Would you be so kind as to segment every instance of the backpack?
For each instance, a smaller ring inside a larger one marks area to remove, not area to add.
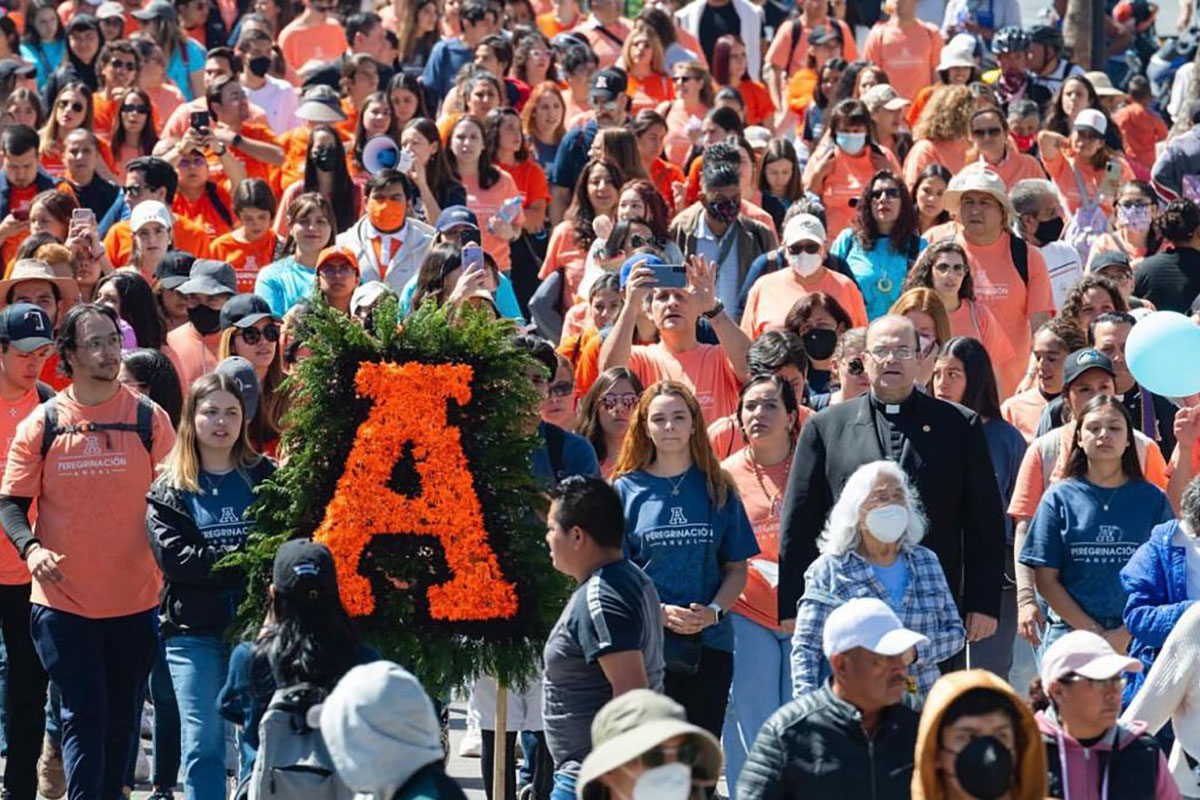
[[[58,435],[113,430],[137,433],[148,454],[152,452],[152,433],[154,404],[148,397],[139,394],[136,423],[119,422],[109,423],[98,423],[86,422],[65,426],[59,425],[56,399],[56,395],[46,399],[43,404],[44,426],[41,449],[41,453],[44,460]],[[39,385],[39,397],[43,391]]]
[[[259,725],[259,744],[252,774],[248,780],[248,800],[353,800],[354,792],[338,777],[319,728],[310,727],[308,716],[310,710],[324,701],[327,691],[313,684],[303,683],[275,690]]]
[[[554,424],[547,423],[544,428],[547,451],[552,472],[555,487],[566,477],[564,461],[564,449],[566,438],[564,430]]]

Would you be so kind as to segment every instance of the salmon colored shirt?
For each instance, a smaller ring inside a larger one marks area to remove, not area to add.
[[[765,62],[790,75],[807,67],[808,39],[812,27],[798,19],[790,19],[780,25],[765,55]],[[823,26],[835,21],[841,30],[843,46],[841,56],[848,63],[857,59],[857,49],[854,33],[846,23],[840,20],[826,19]],[[800,25],[800,33],[793,37],[793,27]],[[794,38],[795,48],[791,49]]]
[[[1140,166],[1148,174],[1156,159],[1156,144],[1168,137],[1168,131],[1162,118],[1135,102],[1129,102],[1111,116],[1121,133],[1124,145],[1124,152],[1134,169]]]
[[[15,402],[11,402],[0,399],[0,433],[6,454],[14,441],[19,423],[29,416],[39,406],[40,400],[37,390],[32,388],[26,394]],[[31,580],[29,569],[6,536],[0,543],[0,585],[10,586],[28,584]],[[35,521],[36,507],[32,507],[30,515],[31,522]],[[3,476],[3,466],[0,466],[0,480]]]
[[[181,377],[183,383],[190,387],[195,380],[213,371],[218,363],[217,353],[220,337],[220,332],[203,337],[190,322],[169,331],[166,343],[175,351],[183,370]]]
[[[180,90],[173,85],[165,83],[156,87],[145,90],[150,97],[152,106],[158,110],[158,116],[154,118],[157,125],[161,125],[163,120],[169,119],[177,108],[186,102],[186,98]]]
[[[985,163],[986,167],[997,174],[1003,181],[1010,193],[1017,181],[1029,179],[1046,179],[1046,174],[1039,162],[1033,156],[1015,151],[1010,145],[1006,150],[1004,158],[996,164]]]
[[[584,18],[582,12],[567,24],[562,24],[558,19],[555,12],[551,11],[544,14],[541,14],[536,17],[536,23],[539,29],[548,39],[552,39],[561,33],[572,30],[582,22]]]
[[[209,242],[231,231],[233,226],[220,216],[207,191],[202,192],[198,198],[189,201],[180,190],[176,195],[171,207],[176,220],[187,219],[197,224],[204,232]],[[229,194],[222,186],[218,185],[213,189],[232,219],[233,202]]]
[[[952,336],[966,336],[980,341],[988,353],[997,379],[1000,397],[1008,397],[1015,389],[1024,373],[1025,363],[1016,358],[1011,343],[990,309],[978,303],[963,299],[956,310],[948,313]]]
[[[862,56],[864,60],[874,62],[886,71],[890,84],[903,98],[912,100],[923,87],[932,83],[936,77],[935,69],[939,62],[942,45],[941,34],[935,25],[916,19],[906,24],[901,24],[897,18],[875,24],[868,34]]]
[[[348,49],[343,27],[332,19],[313,25],[302,25],[298,19],[288,24],[279,34],[278,41],[285,61],[292,70],[299,72],[304,65],[311,61],[325,62],[333,60],[345,53]]]
[[[590,16],[585,22],[576,28],[575,32],[583,35],[592,46],[592,52],[597,56],[599,68],[603,69],[615,65],[620,55],[623,42],[633,33],[633,25],[631,20],[621,17],[613,24],[605,27],[608,32],[614,35],[616,39],[601,32],[597,28],[597,23],[594,17]]]
[[[1038,387],[1034,386],[1003,401],[1001,405],[1001,415],[1003,419],[1019,430],[1028,442],[1032,442],[1035,437],[1045,407],[1049,404],[1049,400]]]
[[[1043,152],[1040,159],[1047,173],[1054,182],[1065,200],[1070,214],[1074,214],[1082,206],[1083,200],[1076,181],[1073,167],[1077,167],[1084,189],[1091,198],[1095,198],[1106,173],[1105,169],[1095,169],[1083,159],[1078,159],[1070,147],[1060,149],[1049,159]],[[1133,171],[1123,156],[1117,154],[1115,158],[1121,169],[1120,183],[1135,178]],[[1113,214],[1113,196],[1106,195],[1101,205],[1106,215]]]
[[[1085,272],[1090,272],[1092,263],[1099,254],[1106,251],[1117,251],[1124,252],[1129,258],[1132,267],[1136,270],[1138,266],[1149,254],[1144,246],[1140,247],[1127,242],[1122,238],[1118,238],[1118,231],[1111,231],[1102,234],[1094,240],[1091,246]]]
[[[856,156],[850,156],[838,147],[833,168],[825,180],[823,188],[820,194],[826,209],[826,230],[833,234],[851,226],[857,211],[850,206],[852,200],[856,202],[861,196],[863,190],[877,171],[874,162],[866,148]],[[896,173],[900,174],[900,165],[890,151],[884,150],[884,155],[889,163],[889,168]],[[818,160],[815,156],[809,160],[805,170],[805,185],[808,185]]]
[[[682,100],[676,100],[658,107],[659,113],[663,115],[668,128],[663,145],[663,157],[682,169],[692,148],[692,142],[686,131],[688,122],[693,116],[702,121],[708,109],[703,104],[689,109]]]
[[[563,297],[566,303],[574,304],[578,289],[584,273],[588,248],[579,241],[574,230],[574,223],[567,218],[553,228],[547,247],[546,255],[538,275],[539,280],[544,280],[556,271],[561,270],[565,281]]]
[[[714,452],[718,459],[724,460],[744,450],[746,443],[738,422],[736,411],[735,413],[717,420],[709,425],[706,432]],[[797,435],[808,418],[817,413],[810,408],[802,405],[797,407]]]
[[[202,226],[187,218],[177,218],[173,227],[172,236],[174,248],[190,253],[197,258],[210,258],[209,238]],[[104,243],[106,252],[113,267],[121,267],[127,265],[132,249],[133,239],[129,220],[120,220],[112,225],[106,235]]]
[[[935,163],[945,166],[952,174],[956,174],[966,165],[967,151],[970,147],[970,143],[967,139],[951,141],[936,141],[923,139],[914,143],[905,159],[903,174],[907,186],[914,186],[921,172],[929,165]]]
[[[260,269],[277,260],[275,255],[280,239],[269,231],[254,242],[241,242],[233,232],[225,234],[213,241],[210,249],[212,258],[228,263],[233,266],[237,275],[239,293],[253,293],[256,276]]]
[[[1043,495],[1043,486],[1046,466],[1043,462],[1039,442],[1036,438],[1028,447],[1019,469],[1013,495],[1008,508],[1008,514],[1017,519],[1032,518]],[[1145,480],[1165,491],[1168,479],[1166,463],[1156,442],[1137,432],[1136,440]],[[1059,439],[1056,462],[1052,466],[1048,482],[1050,486],[1064,477],[1075,427],[1075,422],[1068,422],[1044,436],[1058,435]]]
[[[795,271],[788,267],[764,275],[757,280],[749,291],[741,322],[742,330],[753,340],[766,330],[782,330],[788,313],[797,301],[811,293],[823,292],[836,299],[850,317],[854,328],[867,325],[868,319],[863,298],[853,279],[823,267],[816,281],[806,285],[801,283]]]
[[[684,352],[671,354],[661,342],[653,345],[636,345],[631,348],[628,366],[638,377],[644,386],[648,387],[660,380],[672,380],[682,382],[693,392],[706,420],[714,420],[732,413],[736,410],[741,383],[732,366],[725,351],[720,345],[700,344]]]
[[[731,611],[770,630],[778,630],[778,608],[779,536],[781,508],[791,465],[790,457],[778,464],[767,467],[757,467],[751,462],[748,451],[744,449],[723,461],[721,465],[733,481],[759,546],[760,553],[749,560],[746,585]]]
[[[64,579],[54,584],[33,579],[31,602],[91,619],[127,616],[157,607],[162,580],[146,536],[146,495],[154,476],[154,470],[173,446],[175,435],[167,413],[155,405],[152,423],[152,449],[148,453],[136,431],[107,430],[101,433],[63,433],[56,437],[46,457],[41,452],[45,416],[34,413],[19,425],[11,448],[0,494],[35,498],[39,508],[33,532],[46,549],[66,556],[58,565]],[[70,388],[57,396],[56,405],[60,426],[107,422],[131,423],[136,420],[139,394],[123,385],[111,399],[95,407],[77,403]]]
[[[503,202],[519,194],[518,186],[510,174],[498,168],[500,179],[488,189],[481,188],[477,176],[462,176],[461,180],[466,191],[467,205],[476,215],[481,235],[481,244],[486,253],[491,254],[500,272],[508,272],[511,264],[510,242],[491,233],[488,229],[488,221],[497,214]],[[519,208],[517,216],[512,224],[518,228],[524,223],[524,210]]]
[[[675,95],[674,85],[669,75],[658,73],[653,73],[643,79],[638,79],[632,75],[628,76],[627,93],[631,99],[631,114],[635,115],[640,111],[646,109],[654,109],[662,103],[674,99]]]

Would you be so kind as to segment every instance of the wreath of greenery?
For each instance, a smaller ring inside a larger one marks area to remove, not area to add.
[[[249,591],[239,619],[248,631],[258,630],[275,553],[286,539],[311,537],[322,524],[372,401],[356,392],[356,376],[362,362],[461,364],[471,367],[470,398],[463,406],[447,400],[448,425],[457,427],[483,517],[488,544],[498,560],[504,579],[516,587],[517,612],[509,617],[467,622],[436,619],[431,616],[426,591],[451,579],[440,540],[403,531],[373,537],[363,551],[358,572],[369,580],[374,596],[374,611],[355,619],[368,642],[384,656],[410,669],[432,691],[466,685],[478,675],[492,675],[504,685],[519,685],[536,671],[542,645],[570,593],[566,578],[553,569],[544,542],[545,489],[530,473],[530,456],[542,444],[529,430],[529,411],[538,401],[524,370],[531,359],[512,344],[512,325],[472,310],[453,312],[427,304],[400,323],[395,301],[385,300],[374,312],[375,337],[361,325],[321,303],[315,303],[305,336],[313,355],[301,363],[290,388],[292,403],[281,449],[288,453],[286,464],[259,488],[255,506],[256,524],[244,550],[226,559],[247,572]],[[397,456],[388,487],[401,496],[413,497],[423,489],[410,445]]]

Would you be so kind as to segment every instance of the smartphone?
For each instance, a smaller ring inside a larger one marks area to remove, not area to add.
[[[93,210],[89,208],[77,208],[72,211],[71,222],[72,226],[94,226],[96,223],[96,218]]]
[[[667,265],[648,265],[655,275],[656,283],[655,288],[666,288],[681,289],[687,287],[687,277],[686,266],[682,264],[669,264]]]
[[[469,273],[482,270],[484,265],[484,260],[482,247],[479,244],[471,242],[464,245],[462,249],[462,261],[465,272]]]
[[[23,209],[14,209],[10,212],[13,218],[19,221],[27,221],[30,215],[30,211],[28,207]]]
[[[210,121],[210,116],[208,111],[195,111],[191,113],[191,127],[197,130],[201,130],[209,127]]]
[[[401,172],[407,173],[414,167],[415,155],[409,150],[400,150],[395,169]]]

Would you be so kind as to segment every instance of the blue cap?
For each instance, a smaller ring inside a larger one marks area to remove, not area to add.
[[[642,266],[650,266],[663,265],[666,263],[657,255],[650,253],[636,253],[625,260],[620,269],[619,274],[620,287],[624,289],[630,274],[636,268]]]
[[[455,205],[444,208],[439,215],[435,226],[439,232],[444,232],[455,227],[466,226],[478,232],[479,228],[476,215],[467,206]]]
[[[0,310],[0,341],[5,341],[26,354],[48,345],[54,344],[52,324],[46,312],[39,307],[29,303],[17,303]]]

